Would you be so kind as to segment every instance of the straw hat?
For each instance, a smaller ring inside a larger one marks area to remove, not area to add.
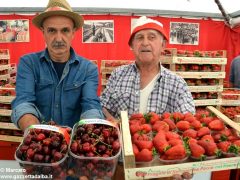
[[[60,15],[68,17],[72,19],[74,23],[76,29],[78,29],[81,27],[82,27],[84,20],[82,16],[77,13],[73,12],[72,8],[66,0],[49,0],[49,2],[44,12],[40,13],[40,14],[33,18],[32,22],[36,27],[40,29],[42,26],[44,20],[49,17],[52,16],[56,15]]]
[[[168,40],[168,37],[163,27],[163,24],[158,21],[154,20],[150,18],[145,17],[147,16],[143,16],[138,19],[137,20],[133,26],[131,34],[128,42],[128,43],[130,47],[132,39],[136,32],[137,32],[144,29],[153,29],[158,31],[163,35],[166,40]]]

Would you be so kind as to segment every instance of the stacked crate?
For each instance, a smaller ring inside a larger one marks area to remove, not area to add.
[[[102,91],[105,88],[109,77],[110,77],[112,71],[116,68],[123,65],[127,65],[132,63],[135,61],[131,60],[102,60],[101,63],[101,69],[100,67],[101,75],[101,79]]]
[[[10,79],[11,73],[12,68],[10,64],[10,55],[8,49],[0,49],[0,77],[1,81],[0,92],[0,141],[21,142],[23,133],[11,122],[11,117],[10,119],[11,113],[11,103],[12,101],[15,97],[15,85],[10,83]]]
[[[164,53],[160,60],[164,66],[168,68],[180,76],[184,78],[188,85],[194,99],[195,106],[205,106],[210,105],[217,106],[221,105],[221,93],[223,90],[223,80],[225,77],[225,66],[227,62],[226,54],[226,50],[214,51],[181,51],[174,48],[172,49],[166,49]]]
[[[238,123],[240,123],[240,89],[232,88],[224,88],[222,93],[222,97],[221,112],[227,116],[229,118],[234,121]]]

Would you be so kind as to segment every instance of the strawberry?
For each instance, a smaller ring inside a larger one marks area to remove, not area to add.
[[[175,130],[177,128],[174,122],[174,121],[169,118],[166,118],[162,120],[167,123],[169,126],[169,130]]]
[[[191,122],[196,121],[196,118],[193,116],[188,116],[186,117],[182,120],[187,121],[190,123],[193,123]]]
[[[136,124],[141,125],[141,121],[138,120],[138,119],[134,119],[129,121],[129,125],[133,125]]]
[[[228,136],[232,135],[232,133],[231,129],[225,128],[223,128],[225,129],[219,132],[219,133],[223,135]]]
[[[144,118],[144,115],[141,113],[135,113],[137,114],[132,114],[129,119],[130,120],[139,119]]]
[[[134,155],[137,156],[135,155],[139,153],[139,151],[138,147],[134,144],[132,144],[133,150]]]
[[[201,118],[208,117],[210,115],[209,111],[205,110],[200,110],[196,112],[195,116],[199,121]]]
[[[218,148],[217,147],[216,143],[214,142],[202,140],[199,140],[198,143],[200,145],[205,149],[206,153],[206,155],[211,156],[216,156],[214,155],[219,156],[220,156],[220,153]]]
[[[170,131],[169,131],[165,133],[166,137],[167,142],[168,141],[174,139],[181,139],[180,135],[178,133]]]
[[[149,124],[143,124],[142,127],[142,132],[144,133],[148,133],[152,131],[152,126]]]
[[[210,141],[211,142],[215,142],[213,137],[210,135],[205,135],[201,137],[201,140]]]
[[[187,142],[189,143],[187,144],[193,143],[197,143],[198,140],[197,140],[193,138],[189,138]],[[185,138],[184,137],[184,139],[185,139]]]
[[[180,121],[176,123],[177,128],[181,131],[186,131],[184,130],[190,129],[190,123],[187,121]]]
[[[205,135],[209,135],[210,133],[210,129],[207,127],[204,127],[200,128],[197,132],[197,136],[200,137],[204,136]]]
[[[134,124],[130,125],[130,131],[131,135],[136,134],[134,133],[138,132],[142,130],[142,126],[138,124]]]
[[[205,154],[205,149],[201,146],[196,143],[189,143],[189,147],[191,151],[191,156],[200,160],[203,160],[207,157],[203,154]]]
[[[140,133],[138,132],[134,134],[133,133],[132,140],[133,143],[138,140],[142,140],[146,141],[150,140],[150,137],[146,134]]]
[[[137,154],[136,154],[135,158],[137,162],[148,162],[153,160],[153,158],[152,151],[148,149],[143,149]]]
[[[166,136],[164,131],[159,131],[153,139],[152,142],[153,140],[153,144],[156,149],[159,153],[163,153],[168,147],[169,149],[169,144],[166,139]]]
[[[169,160],[183,159],[186,155],[186,151],[183,145],[179,144],[177,145],[172,147],[165,151],[165,154]]]
[[[201,119],[200,118],[200,122],[201,122],[206,125],[208,125],[212,120],[213,122],[213,118],[211,117],[205,117]]]
[[[152,150],[153,146],[153,142],[151,140],[149,141],[141,140],[137,140],[134,142],[140,151],[143,149],[147,149]]]
[[[173,120],[174,118],[175,122],[177,122],[184,119],[184,115],[181,113],[179,112],[175,112],[171,115],[173,115]]]
[[[197,131],[192,129],[189,129],[183,132],[183,137],[190,137],[196,139],[197,137]]]
[[[223,122],[220,120],[214,120],[208,124],[208,126],[211,130],[218,131],[224,130],[225,126]]]
[[[154,112],[150,112],[146,114],[145,113],[144,117],[146,120],[146,122],[152,124],[152,125],[156,123],[155,122],[159,121],[160,119],[159,115]]]
[[[188,117],[193,117],[195,116],[191,113],[189,112],[185,112],[187,113],[184,113],[184,119]]]
[[[153,131],[157,131],[157,132],[161,130],[165,131],[169,131],[169,126],[166,122],[162,121],[158,121],[153,125],[152,129]]]
[[[198,130],[202,127],[201,122],[197,120],[196,120],[192,122],[191,121],[190,125],[193,129]]]
[[[240,151],[240,140],[235,140],[233,143],[233,145],[237,146],[239,149]]]
[[[180,139],[172,139],[168,141],[169,145],[171,146],[175,146],[179,144],[183,145],[183,141]]]
[[[239,138],[239,137],[231,135],[227,137],[228,140],[232,142],[233,142],[240,139]]]
[[[217,145],[218,148],[223,152],[228,152],[228,150],[231,144],[231,142],[227,141],[222,141],[221,143],[220,141]]]
[[[163,118],[161,119],[167,119],[172,117],[170,116],[172,116],[170,112],[164,112],[161,117]]]

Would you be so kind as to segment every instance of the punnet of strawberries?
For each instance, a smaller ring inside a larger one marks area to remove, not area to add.
[[[90,179],[95,178],[110,178],[113,176],[119,156],[121,151],[120,132],[117,125],[105,120],[97,119],[85,119],[87,120],[82,120],[74,126],[73,131],[71,138],[70,153],[70,157],[72,162],[71,164],[76,176],[85,176]]]
[[[46,125],[43,124],[39,125],[33,125],[26,129],[24,133],[24,137],[22,142],[17,149],[15,153],[15,158],[26,171],[26,174],[40,175],[41,174],[47,175],[52,174],[54,178],[62,177],[66,176],[67,163],[68,147],[70,140],[71,128],[67,127],[62,127],[55,125]]]
[[[231,128],[216,116],[205,109],[197,110],[196,114],[175,112],[173,113],[166,112],[160,115],[153,112],[151,112],[144,114],[139,113],[137,114],[132,114],[129,119],[129,124],[132,142],[133,152],[134,153],[136,162],[151,162],[156,159],[160,161],[160,163],[167,164],[180,163],[191,160],[194,161],[205,160],[233,156],[237,156],[240,152],[240,138],[235,130]]]

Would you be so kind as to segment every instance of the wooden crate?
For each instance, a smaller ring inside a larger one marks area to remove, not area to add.
[[[226,58],[227,56],[227,51],[225,50],[207,51],[202,51],[196,50],[192,51],[186,50],[179,50],[175,48],[166,48],[162,54],[163,57],[184,57],[199,58],[197,57],[204,58]]]
[[[9,49],[0,49],[0,59],[10,59],[10,56]]]
[[[196,106],[204,106],[213,105],[211,106],[221,105],[221,101],[223,100],[219,99],[202,99],[200,100],[194,100],[195,107]]]
[[[131,60],[102,60],[101,63],[101,73],[110,73],[116,68],[123,65],[127,65],[132,63],[135,61]]]
[[[217,85],[213,86],[207,85],[209,86],[188,86],[188,87],[191,92],[222,92],[223,88],[223,85]]]
[[[229,169],[238,169],[239,167],[240,157],[224,158],[219,159],[202,161],[198,162],[189,161],[184,163],[179,164],[163,165],[156,162],[152,164],[148,163],[144,164],[139,164],[141,165],[135,163],[135,159],[132,148],[131,136],[130,133],[128,115],[126,111],[122,111],[121,114],[122,139],[123,145],[123,153],[125,180],[142,179],[147,179],[163,177],[167,177],[171,176],[175,174],[181,174],[184,172],[189,172],[194,174],[196,173],[214,171],[219,171]],[[215,108],[211,106],[208,106],[207,109],[223,120],[227,124],[239,132],[240,132],[240,126],[236,123],[232,121],[220,112]]]
[[[234,120],[236,123],[240,123],[240,115],[236,115]]]
[[[6,109],[0,109],[0,116],[11,116],[12,110]]]
[[[213,64],[226,65],[227,63],[227,58],[216,58],[200,57],[179,57],[175,56],[171,57],[167,56],[162,56],[160,59],[162,63],[167,64],[198,64],[202,65],[207,64]]]
[[[184,78],[192,78],[199,79],[204,78],[209,79],[207,78],[213,79],[217,79],[221,78],[221,79],[225,78],[226,73],[224,72],[187,72],[179,71],[175,71],[174,73]]]
[[[7,129],[16,130],[20,130],[20,129],[16,127],[14,123],[0,122],[0,129]]]
[[[240,89],[232,88],[225,88],[224,90],[223,88],[222,97],[222,104],[220,105],[227,106],[240,106]]]
[[[24,137],[15,136],[1,135],[0,136],[0,141],[15,142],[22,142],[23,138]]]

